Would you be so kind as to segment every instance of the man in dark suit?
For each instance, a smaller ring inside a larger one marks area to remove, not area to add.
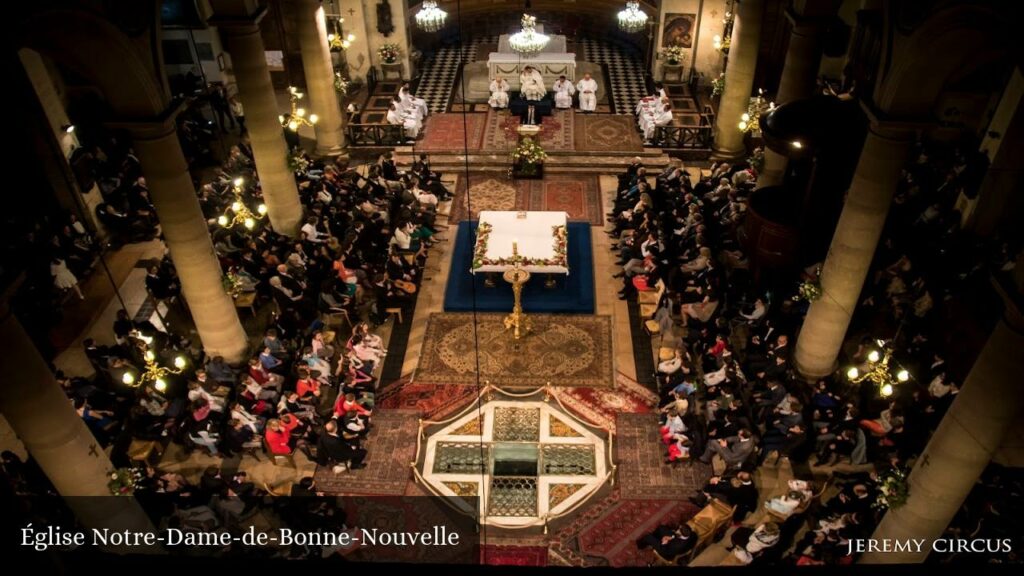
[[[351,441],[339,435],[337,421],[331,420],[324,425],[324,432],[318,440],[317,453],[318,459],[325,464],[338,464],[348,462],[350,469],[358,469],[366,466],[363,462],[368,452]]]
[[[751,432],[747,429],[741,429],[737,436],[708,443],[703,455],[700,457],[700,461],[706,464],[710,463],[713,455],[718,454],[725,462],[728,468],[737,468],[743,465],[756,448]]]
[[[676,528],[666,525],[661,525],[654,531],[637,540],[638,549],[652,548],[662,558],[671,561],[691,550],[695,545],[697,539],[688,525],[683,524]]]
[[[694,503],[700,506],[706,506],[713,497],[727,504],[737,506],[733,519],[737,521],[741,520],[749,513],[757,509],[759,498],[759,492],[752,480],[750,473],[741,470],[735,477],[729,479],[716,476],[711,478],[699,494],[689,499]]]

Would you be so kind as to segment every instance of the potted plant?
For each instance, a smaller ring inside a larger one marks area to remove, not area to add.
[[[392,64],[397,62],[401,54],[401,49],[396,43],[388,43],[379,47],[377,51],[378,55],[384,63]]]
[[[532,137],[524,137],[512,152],[513,172],[513,177],[530,178],[542,178],[543,164],[547,156],[543,148]]]
[[[712,80],[711,84],[712,90],[711,95],[713,98],[718,97],[724,92],[725,84],[725,74],[723,71],[718,77]]]
[[[683,62],[687,53],[685,49],[680,46],[670,46],[663,51],[663,55],[668,65],[676,66]]]
[[[341,72],[336,71],[335,73],[334,86],[336,91],[340,97],[345,97],[348,93],[350,88],[351,82],[342,75]]]

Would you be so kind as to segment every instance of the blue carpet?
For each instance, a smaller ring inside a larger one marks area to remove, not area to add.
[[[544,287],[544,277],[536,275],[524,286],[522,294],[523,307],[525,312],[592,314],[595,308],[593,261],[590,224],[569,222],[568,227],[569,244],[567,252],[570,272],[568,276],[557,275],[557,287],[549,289]],[[459,225],[453,253],[452,268],[446,288],[444,304],[445,311],[477,311],[510,312],[513,305],[512,285],[500,279],[496,288],[484,287],[484,274],[472,275],[470,271],[477,221],[461,221]]]

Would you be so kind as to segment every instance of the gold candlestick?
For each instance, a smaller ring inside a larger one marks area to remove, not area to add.
[[[503,273],[503,279],[513,285],[514,303],[512,312],[504,320],[505,330],[513,329],[514,340],[517,340],[530,331],[530,324],[529,320],[522,310],[521,301],[522,286],[530,279],[531,273],[521,268],[522,260],[519,256],[517,242],[513,242],[513,267]]]

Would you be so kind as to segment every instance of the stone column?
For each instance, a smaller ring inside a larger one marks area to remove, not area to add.
[[[882,231],[895,189],[911,143],[913,132],[903,127],[876,121],[871,125],[838,223],[821,273],[822,297],[811,304],[797,340],[795,359],[797,369],[807,378],[818,378],[832,373],[854,310],[856,306]]]
[[[763,10],[763,0],[743,0],[738,2],[737,12],[734,20],[725,79],[726,83],[717,114],[713,157],[717,159],[737,159],[745,156],[744,134],[738,127],[742,114],[747,111],[753,87],[754,77],[758,58]]]
[[[0,339],[4,344],[4,353],[0,355],[0,371],[5,377],[0,389],[0,410],[18,437],[82,524],[89,528],[137,531],[152,531],[153,527],[136,499],[127,497],[112,497],[107,484],[114,467],[74,408],[21,324],[5,304],[0,311]],[[132,548],[114,548],[114,551],[137,553],[156,552],[160,549]]]
[[[779,105],[811,96],[814,91],[822,54],[821,20],[813,18],[809,18],[796,13],[792,8],[785,13],[791,24],[791,32],[780,83],[774,102]],[[757,182],[758,187],[781,185],[788,160],[785,156],[765,147],[765,164]]]
[[[1024,414],[1024,356],[1020,352],[1024,347],[1024,322],[1018,309],[1008,300],[1005,317],[998,323],[963,384],[962,390],[941,422],[909,476],[909,498],[904,506],[886,513],[873,535],[874,539],[928,539],[929,543],[919,551],[880,553],[865,553],[860,563],[922,563],[930,551],[930,541],[941,536],[1005,437],[1012,424]]]
[[[232,299],[223,288],[221,267],[211,241],[206,220],[203,215],[178,138],[173,117],[173,113],[164,122],[126,125],[133,138],[133,144],[160,220],[163,236],[181,281],[183,294],[187,302],[204,348],[209,355],[221,355],[230,363],[237,363],[245,359],[248,343]]]
[[[344,115],[341,114],[336,91],[334,87],[334,75],[327,35],[325,15],[319,0],[300,0],[297,20],[302,60],[311,110],[319,116],[319,121],[314,127],[317,141],[316,152],[322,156],[337,156],[343,152],[344,143]]]
[[[219,28],[230,56],[240,98],[244,108],[255,162],[270,220],[276,232],[290,236],[296,235],[302,222],[303,212],[292,170],[288,166],[288,149],[279,119],[278,103],[266,61],[265,52],[259,28],[259,21],[266,12],[265,8],[252,16],[219,15],[212,20]]]

